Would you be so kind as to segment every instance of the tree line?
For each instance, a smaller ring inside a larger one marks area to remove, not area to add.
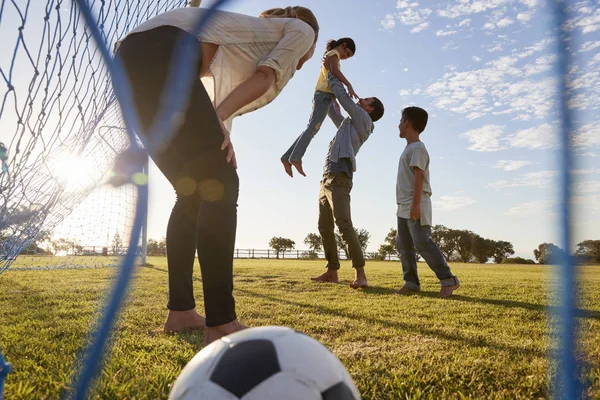
[[[431,237],[449,262],[486,263],[491,260],[496,264],[557,264],[566,252],[554,243],[543,243],[533,250],[534,259],[527,259],[520,257],[513,257],[514,251],[513,244],[507,241],[487,239],[469,230],[450,229],[442,225],[434,225],[431,231]],[[20,254],[54,255],[124,255],[125,245],[119,233],[115,233],[109,246],[92,250],[83,247],[77,240],[62,238],[53,238],[47,233],[43,233],[34,243],[22,250]],[[366,252],[371,236],[367,230],[355,228],[365,258],[375,260],[388,260],[392,256],[399,256],[396,249],[396,229],[391,228],[377,252]],[[576,245],[573,261],[579,264],[600,264],[600,240],[584,240]],[[303,242],[309,249],[301,254],[301,258],[310,259],[318,259],[318,253],[323,250],[320,235],[316,233],[308,233]],[[283,237],[273,237],[268,244],[278,259],[281,254],[295,249],[296,243],[291,239]],[[166,256],[166,242],[164,238],[161,240],[149,239],[147,243],[147,256]],[[338,248],[349,259],[349,252],[347,246],[339,232],[335,232]],[[0,233],[0,243],[8,237]]]
[[[552,243],[542,243],[532,252],[535,260],[518,257],[512,257],[515,253],[513,244],[507,241],[489,239],[469,230],[452,229],[442,225],[434,225],[431,230],[432,240],[436,243],[447,260],[452,262],[475,263],[486,263],[490,261],[499,264],[537,264],[551,264],[559,262],[565,251]],[[355,228],[361,246],[366,258],[376,260],[386,260],[393,256],[399,256],[396,247],[396,238],[397,232],[395,228],[391,228],[377,252],[366,252],[371,235],[367,230]],[[586,240],[577,244],[574,255],[574,262],[581,264],[600,264],[600,240]],[[323,249],[320,235],[316,233],[308,233],[303,242],[310,249],[302,254],[302,258],[313,259],[318,258],[318,253]],[[274,237],[269,241],[269,246],[275,253],[277,258],[283,253],[293,250],[297,244],[292,239],[281,237]],[[349,259],[349,254],[347,246],[339,232],[336,232],[336,240],[339,248]]]

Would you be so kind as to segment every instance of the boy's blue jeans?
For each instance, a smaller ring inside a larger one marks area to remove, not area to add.
[[[458,278],[452,274],[448,265],[444,257],[437,246],[431,238],[431,226],[421,226],[420,220],[411,220],[398,217],[398,226],[396,242],[398,252],[400,256],[403,270],[403,275],[406,287],[416,291],[420,290],[420,282],[418,276],[416,257],[416,251],[424,258],[430,268],[434,271],[442,286],[451,286],[459,284]]]
[[[331,93],[316,90],[314,94],[312,110],[307,127],[300,135],[282,157],[282,160],[287,161],[293,161],[300,162],[306,151],[312,139],[317,133],[328,114],[329,108],[335,99],[335,96]]]

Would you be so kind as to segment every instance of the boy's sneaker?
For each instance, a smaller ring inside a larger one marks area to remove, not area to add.
[[[395,294],[405,295],[403,294],[414,294],[419,292],[419,290],[417,290],[410,288],[406,286],[404,286],[397,291],[396,290]]]
[[[453,292],[459,288],[461,286],[458,284],[450,286],[442,286],[438,297],[445,298],[452,296]]]

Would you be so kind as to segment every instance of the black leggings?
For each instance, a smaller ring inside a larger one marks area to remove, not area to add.
[[[193,289],[193,270],[194,256],[196,249],[201,268],[207,326],[216,326],[236,320],[233,292],[233,257],[237,218],[237,203],[239,187],[238,175],[233,166],[226,162],[226,151],[220,151],[223,136],[215,110],[204,87],[199,79],[194,79],[188,107],[182,117],[182,123],[168,148],[152,159],[176,190],[177,198],[168,223],[166,240],[169,286],[168,310],[183,311],[195,308]],[[191,35],[177,28],[165,26],[148,31],[131,35],[120,46],[118,52],[124,63],[134,92],[134,101],[144,129],[148,131],[160,106],[160,99],[168,74],[169,63],[174,52],[174,44],[181,35]],[[200,71],[201,62],[199,60],[196,71]]]

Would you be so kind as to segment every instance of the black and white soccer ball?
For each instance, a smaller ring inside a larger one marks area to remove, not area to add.
[[[233,334],[212,343],[197,354],[184,368],[172,388],[169,399],[174,400],[206,399],[211,400],[259,400],[278,399],[301,400],[353,400],[360,399],[360,395],[351,377],[339,359],[323,345],[311,337],[288,328],[274,326],[247,329]]]

